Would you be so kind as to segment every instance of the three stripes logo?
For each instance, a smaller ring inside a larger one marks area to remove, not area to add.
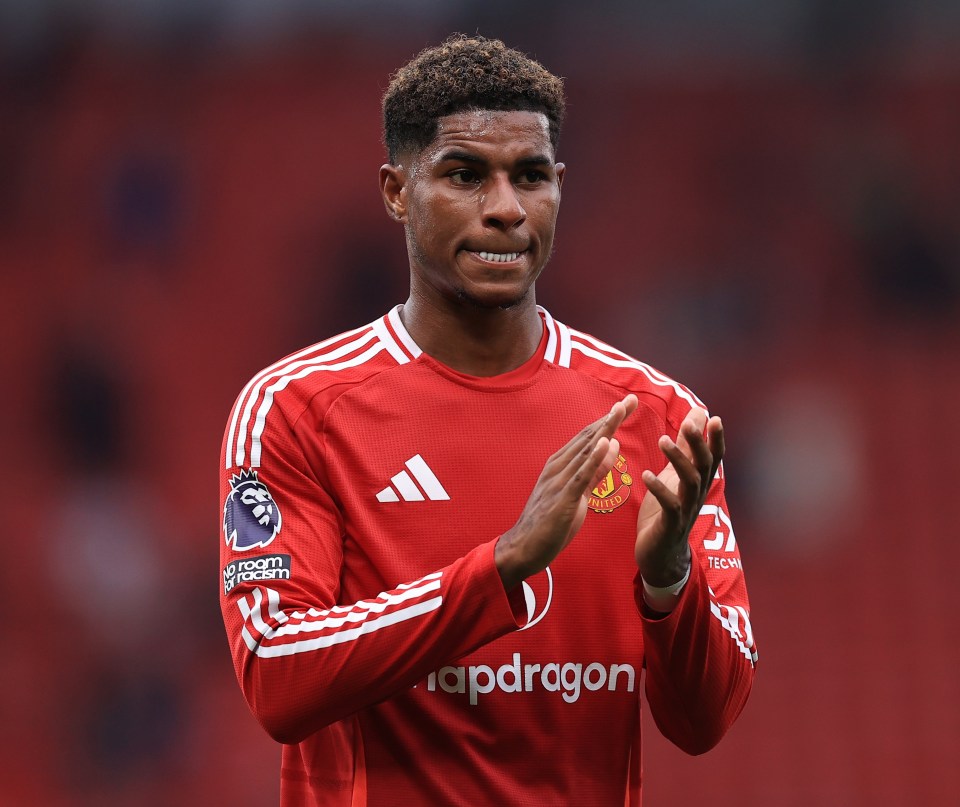
[[[421,456],[419,453],[404,463],[407,469],[391,477],[391,484],[376,494],[377,500],[383,503],[403,501],[409,502],[430,500],[435,501],[449,500],[450,496]]]

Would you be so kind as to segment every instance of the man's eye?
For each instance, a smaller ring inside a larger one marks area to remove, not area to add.
[[[546,175],[541,171],[532,169],[524,172],[523,173],[520,178],[523,183],[530,184],[535,184],[546,180]]]
[[[455,184],[476,184],[478,178],[475,172],[469,169],[457,169],[449,175]]]

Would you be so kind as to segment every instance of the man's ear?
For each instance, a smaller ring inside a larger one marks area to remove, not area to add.
[[[381,193],[388,215],[393,219],[400,222],[406,222],[406,191],[407,173],[403,166],[388,163],[381,166],[379,174],[379,178]]]
[[[562,188],[563,181],[566,167],[564,163],[559,162],[555,164],[555,169],[557,177],[558,184],[558,188]]]

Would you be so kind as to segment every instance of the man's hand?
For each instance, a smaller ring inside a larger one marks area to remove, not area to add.
[[[688,541],[689,532],[700,511],[724,454],[723,426],[719,417],[707,418],[705,410],[694,407],[685,418],[679,430],[677,443],[664,434],[657,444],[669,462],[657,476],[650,470],[643,471],[642,478],[647,490],[639,510],[635,556],[642,578],[652,586],[666,588],[682,579],[691,561],[691,551]]]
[[[495,548],[495,562],[508,592],[524,579],[544,569],[572,539],[582,525],[587,511],[586,493],[596,486],[612,467],[619,453],[619,441],[612,437],[621,424],[638,406],[637,396],[630,394],[613,406],[608,414],[586,427],[565,446],[549,458],[515,526],[501,536]]]

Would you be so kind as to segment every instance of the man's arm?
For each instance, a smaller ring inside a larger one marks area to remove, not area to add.
[[[507,594],[522,578],[546,566],[572,538],[583,522],[586,492],[608,471],[619,447],[612,434],[637,403],[631,395],[608,414],[583,430],[547,462],[517,526],[499,539],[490,540],[442,569],[355,602],[342,603],[339,585],[342,562],[342,529],[336,504],[314,475],[286,422],[274,422],[272,439],[265,439],[258,474],[260,504],[282,511],[280,530],[259,549],[233,535],[225,515],[235,509],[238,516],[257,515],[254,491],[243,502],[236,468],[222,471],[221,500],[225,514],[224,539],[220,545],[225,578],[221,604],[238,680],[253,713],[269,733],[280,742],[293,743],[328,725],[416,683],[430,672],[516,628],[525,616],[525,603]],[[269,563],[282,572],[268,581],[243,579],[240,569]]]
[[[685,417],[675,440],[662,436],[659,446],[669,462],[658,476],[646,471],[643,478],[648,489],[638,517],[636,599],[642,615],[646,658],[646,692],[652,715],[664,736],[689,753],[702,753],[715,745],[740,713],[750,692],[757,657],[749,616],[750,612],[740,556],[725,503],[722,463],[724,448],[722,424],[695,406]]]

